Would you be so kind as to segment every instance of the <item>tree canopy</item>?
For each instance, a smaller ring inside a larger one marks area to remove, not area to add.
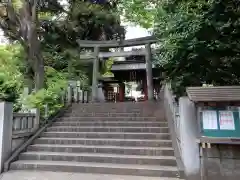
[[[127,16],[127,18],[145,27],[154,29],[154,34],[158,37],[159,41],[157,46],[156,63],[163,68],[167,79],[171,81],[175,92],[179,96],[185,94],[185,86],[200,86],[204,83],[216,85],[238,85],[240,82],[240,74],[238,70],[240,65],[239,60],[240,45],[239,40],[240,35],[239,20],[240,16],[239,1],[235,0],[230,1],[220,0],[212,0],[206,1],[198,0],[194,1],[190,0],[177,0],[145,1],[131,0],[133,1],[125,1],[125,6],[127,11],[132,10],[133,16],[130,12]],[[149,6],[153,7],[154,11],[145,11]]]
[[[239,41],[239,34],[240,36],[239,25],[240,12],[237,6],[238,1],[225,1],[221,0],[215,1],[206,1],[198,0],[194,2],[190,0],[180,1],[160,1],[155,23],[155,32],[159,39],[159,48],[158,59],[159,63],[164,69],[168,78],[172,81],[178,94],[183,94],[186,86],[201,85],[204,83],[216,85],[235,85],[240,83],[240,74],[238,70],[240,66],[239,55],[240,50]]]

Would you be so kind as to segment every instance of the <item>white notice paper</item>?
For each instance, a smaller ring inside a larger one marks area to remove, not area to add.
[[[219,113],[220,129],[225,130],[235,130],[235,125],[233,113],[232,111],[220,111]]]
[[[118,91],[118,87],[114,87],[114,93],[117,93]]]
[[[214,130],[218,129],[217,116],[217,112],[215,111],[205,110],[207,111],[203,111],[202,113],[203,125],[203,129],[207,129]]]

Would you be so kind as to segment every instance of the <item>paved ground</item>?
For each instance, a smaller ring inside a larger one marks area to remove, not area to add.
[[[1,174],[0,176],[0,180],[81,180],[79,179],[86,180],[177,180],[179,179],[171,178],[164,178],[146,177],[126,176],[120,176],[110,175],[94,174],[90,174],[70,173],[54,172],[34,171],[9,171],[9,172]]]

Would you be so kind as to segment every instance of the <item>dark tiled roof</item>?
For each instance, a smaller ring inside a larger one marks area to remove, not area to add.
[[[187,91],[187,94],[190,100],[196,102],[213,102],[236,101],[240,101],[240,86],[216,86],[214,87],[188,87],[186,91]]]

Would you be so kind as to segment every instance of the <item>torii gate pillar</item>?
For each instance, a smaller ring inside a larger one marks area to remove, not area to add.
[[[154,99],[153,84],[152,66],[152,62],[151,49],[151,44],[149,43],[145,45],[146,53],[146,58],[145,56],[146,62],[146,71],[147,87],[147,96],[149,101],[155,100]]]
[[[99,59],[98,54],[99,56],[99,47],[94,47],[94,58],[95,56],[93,63],[93,67],[92,82],[92,102],[98,102],[98,80],[99,76],[98,78],[99,74]]]

